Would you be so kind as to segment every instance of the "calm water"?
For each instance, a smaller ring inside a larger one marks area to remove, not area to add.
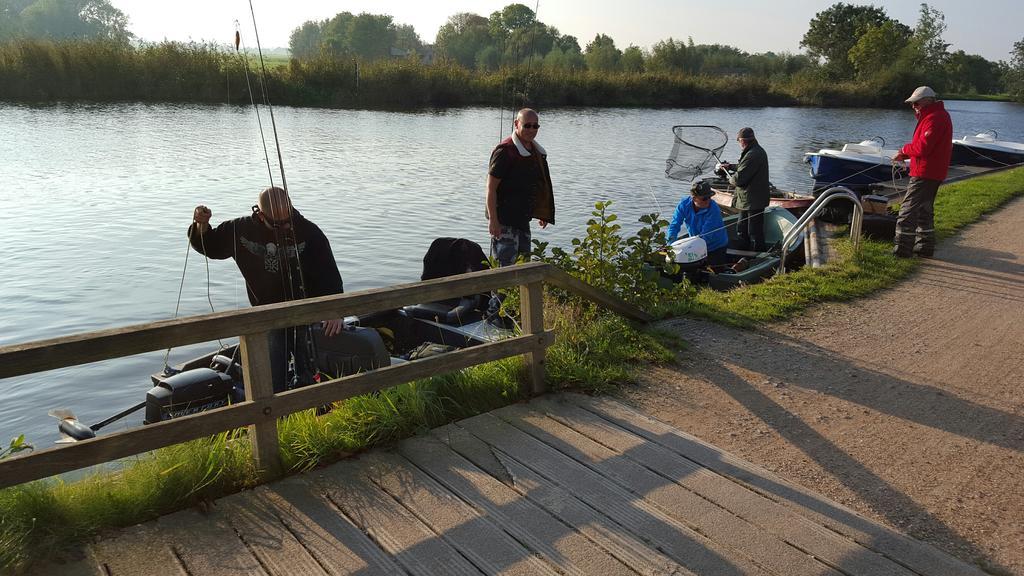
[[[0,246],[0,345],[172,317],[184,269],[183,315],[208,312],[205,260],[193,252],[186,263],[186,230],[196,203],[212,208],[215,222],[246,214],[268,179],[255,116],[250,108],[146,105],[91,105],[28,107],[0,104],[0,204],[4,218]],[[435,236],[465,236],[487,246],[483,206],[484,177],[490,149],[499,137],[499,117],[495,109],[462,109],[437,112],[405,113],[277,108],[276,115],[289,187],[296,207],[323,229],[330,239],[348,291],[418,280],[423,252]],[[810,190],[803,152],[879,135],[897,146],[911,136],[915,121],[910,111],[795,108],[643,110],[630,109],[562,110],[543,113],[539,141],[549,150],[559,223],[534,237],[560,245],[581,234],[595,200],[612,200],[626,229],[641,213],[671,211],[686,187],[664,178],[664,160],[670,149],[672,124],[714,124],[733,134],[744,125],[753,126],[771,159],[772,180],[781,188]],[[149,374],[162,368],[162,351],[145,355],[0,381],[0,442],[22,432],[40,448],[57,439],[55,423],[45,412],[54,407],[70,407],[88,424],[144,399]],[[1003,139],[1024,141],[1024,107],[1012,104],[948,102],[957,137],[995,128]],[[243,284],[231,261],[211,261],[209,289],[216,310],[247,306]],[[179,361],[209,347],[175,349],[170,361]],[[731,141],[722,158],[735,160],[740,150]],[[139,424],[142,415],[108,428]]]

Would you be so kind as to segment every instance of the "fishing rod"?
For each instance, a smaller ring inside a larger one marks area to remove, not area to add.
[[[283,189],[290,202],[290,197],[284,167],[283,159],[273,107],[270,101],[267,85],[268,75],[262,50],[254,8],[252,0],[248,0],[261,71],[260,83],[266,107],[269,111]],[[297,240],[293,214],[294,210],[289,206],[287,211],[291,234],[291,247],[294,251],[298,281],[299,298],[306,298],[308,294]],[[317,364],[318,355],[312,327],[307,323],[304,328],[306,335],[307,366],[306,367],[315,377],[319,375]],[[289,288],[286,292],[294,299],[294,291],[295,283],[292,274],[289,251],[286,244],[279,241],[279,245],[285,245],[282,257],[284,267],[286,271]],[[276,225],[274,226],[275,236],[280,240],[282,235],[287,242],[289,235],[282,233]],[[278,213],[284,206],[271,206]],[[272,202],[278,199],[272,193],[271,198]],[[297,333],[293,333],[293,337],[297,338]]]

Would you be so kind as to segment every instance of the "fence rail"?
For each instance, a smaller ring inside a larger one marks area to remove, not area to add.
[[[531,263],[521,265],[390,287],[131,326],[0,347],[0,379],[239,335],[246,401],[227,406],[0,461],[0,488],[11,486],[242,427],[248,426],[257,468],[268,479],[280,474],[277,419],[292,413],[399,385],[410,381],[516,355],[524,356],[529,394],[543,393],[545,350],[554,342],[555,334],[544,329],[542,293],[545,282],[559,286],[638,322],[649,322],[652,318],[646,312],[575,278],[549,264]],[[515,285],[520,287],[523,335],[512,338],[354,375],[275,394],[272,389],[268,336],[272,330],[314,322],[320,319],[370,313],[465,294],[480,293]]]

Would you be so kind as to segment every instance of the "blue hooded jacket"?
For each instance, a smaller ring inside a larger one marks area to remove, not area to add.
[[[721,212],[717,204],[712,201],[708,208],[696,212],[694,209],[692,196],[688,195],[679,202],[667,233],[666,244],[673,242],[684,224],[690,236],[701,236],[705,241],[709,252],[728,246],[728,234],[725,228]]]

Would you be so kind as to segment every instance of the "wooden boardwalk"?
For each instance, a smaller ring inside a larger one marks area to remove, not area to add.
[[[428,435],[404,441],[389,451],[374,451],[309,474],[293,477],[219,500],[208,514],[191,509],[131,528],[92,544],[84,562],[60,567],[63,574],[281,574],[438,574],[538,574],[653,575],[687,574],[866,575],[981,575],[976,568],[894,531],[614,401],[564,394],[515,405],[437,429]]]

